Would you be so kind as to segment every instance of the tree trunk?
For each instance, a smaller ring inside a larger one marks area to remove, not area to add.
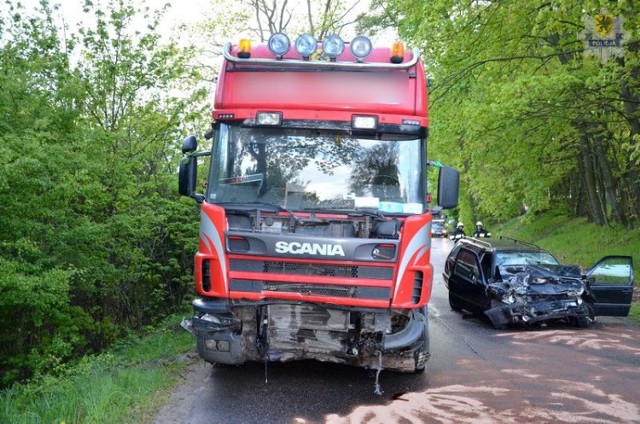
[[[623,224],[624,222],[620,209],[618,199],[615,192],[616,185],[611,171],[611,167],[606,153],[606,149],[603,149],[603,145],[604,141],[602,135],[597,135],[592,145],[596,163],[599,169],[602,182],[602,186],[604,191],[605,209],[605,215],[606,213],[606,202],[607,200],[611,208],[611,212],[614,222]]]
[[[584,186],[586,192],[587,208],[589,217],[592,222],[601,225],[605,223],[601,213],[600,204],[597,193],[596,182],[593,170],[593,164],[590,146],[586,136],[583,136],[580,150],[581,156],[580,164],[582,169],[582,175]]]
[[[640,177],[636,166],[632,162],[627,162],[627,169],[625,181],[626,182],[625,187],[627,194],[627,218],[628,223],[635,222],[640,222]]]

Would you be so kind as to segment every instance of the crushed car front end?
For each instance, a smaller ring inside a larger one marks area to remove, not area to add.
[[[503,328],[510,324],[524,324],[528,325],[559,320],[564,320],[580,327],[589,327],[594,320],[593,301],[588,285],[574,268],[560,267],[546,267],[528,266],[523,268],[522,272],[517,273],[505,281],[489,284],[487,291],[492,301],[492,307],[484,312],[495,328]]]

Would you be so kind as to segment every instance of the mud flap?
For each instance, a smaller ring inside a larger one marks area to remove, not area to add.
[[[426,363],[430,357],[430,353],[428,323],[428,316],[418,311],[414,311],[408,324],[403,330],[391,335],[386,335],[382,344],[384,352],[383,357],[383,364],[384,368],[402,372],[411,372],[420,373],[425,370]]]
[[[427,317],[421,313],[414,312],[407,326],[402,330],[393,334],[385,335],[383,342],[383,349],[386,353],[388,351],[405,350],[408,348],[415,347],[418,342],[422,342],[423,337],[427,339],[428,329],[427,331],[428,325]]]

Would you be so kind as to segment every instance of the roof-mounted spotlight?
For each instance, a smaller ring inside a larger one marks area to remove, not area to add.
[[[332,35],[327,37],[323,44],[323,49],[325,54],[329,57],[331,61],[335,61],[339,55],[343,52],[344,48],[344,41],[337,35]]]
[[[358,62],[362,62],[364,58],[365,58],[371,53],[372,47],[372,43],[367,37],[363,36],[357,36],[350,42],[350,48],[352,53],[356,58]]]
[[[298,37],[295,43],[295,47],[298,53],[302,56],[304,60],[308,60],[312,54],[316,51],[317,47],[317,40],[311,35],[307,34],[303,34]]]
[[[291,43],[287,35],[283,33],[275,33],[269,38],[268,43],[268,47],[271,53],[275,55],[277,59],[282,59],[283,55],[289,51]]]

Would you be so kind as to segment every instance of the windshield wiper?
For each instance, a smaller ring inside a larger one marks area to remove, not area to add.
[[[329,213],[342,214],[346,215],[350,217],[359,216],[366,216],[375,217],[386,221],[386,218],[381,212],[377,211],[373,211],[362,209],[344,209],[322,208],[304,208],[303,211],[308,212],[322,212]]]
[[[260,206],[267,206],[277,211],[281,212],[285,212],[289,214],[296,222],[296,223],[301,224],[302,222],[294,213],[294,212],[289,209],[274,203],[265,202],[261,201],[249,201],[245,202],[220,202],[214,203],[218,205],[229,206],[239,205],[237,206],[252,206],[257,205],[258,207],[254,209],[260,210]]]

